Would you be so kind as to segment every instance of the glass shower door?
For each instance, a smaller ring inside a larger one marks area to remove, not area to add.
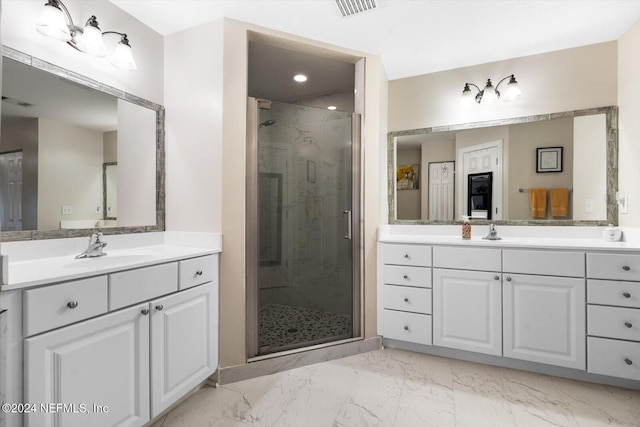
[[[250,305],[254,309],[253,342],[249,343],[249,356],[257,356],[350,338],[359,335],[358,276],[356,267],[358,245],[354,245],[354,223],[360,223],[354,215],[359,213],[354,181],[354,167],[359,151],[353,140],[354,114],[318,108],[275,102],[263,103],[264,109],[256,107],[257,141],[248,156],[253,156],[255,204],[249,223],[255,227],[253,235],[248,228],[249,239],[255,239],[255,249],[248,242],[248,250],[254,250],[253,265],[248,268],[255,299]]]

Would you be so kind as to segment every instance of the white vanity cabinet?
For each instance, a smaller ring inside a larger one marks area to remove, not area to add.
[[[43,403],[60,403],[77,405],[69,411],[55,408],[49,415],[38,407],[36,412],[25,414],[25,427],[70,426],[141,426],[150,419],[149,406],[149,317],[141,312],[148,309],[148,304],[141,304],[120,311],[30,338],[25,340],[25,402],[38,404]],[[106,412],[93,408],[93,404],[106,408]],[[87,412],[78,414],[73,411]],[[79,405],[87,405],[84,409]]]
[[[26,338],[24,342],[25,357],[24,376],[25,380],[24,401],[31,403],[62,403],[75,405],[71,411],[58,409],[49,414],[39,411],[25,415],[25,426],[141,426],[160,413],[208,378],[217,369],[218,357],[217,352],[218,330],[217,309],[218,305],[217,254],[186,261],[186,267],[197,265],[195,276],[211,280],[204,284],[196,283],[185,270],[188,285],[179,287],[179,261],[108,274],[109,292],[103,292],[102,283],[107,283],[107,276],[100,276],[97,281],[89,281],[95,288],[94,295],[81,292],[82,299],[66,294],[51,301],[64,307],[57,311],[63,313],[79,308],[86,301],[109,299],[109,313],[56,329],[59,323],[53,322],[46,332]],[[36,301],[41,302],[41,298],[24,298],[24,315],[26,330],[40,331],[28,325],[32,322],[30,314],[37,311]],[[58,287],[62,293],[69,284],[60,284],[24,291],[37,296],[40,291],[54,296]],[[68,299],[76,302],[73,309],[63,304]]]
[[[586,366],[585,338],[586,334],[586,318],[585,314],[586,290],[584,275],[585,269],[585,252],[575,252],[527,250],[503,250],[503,325],[504,341],[503,356],[512,358],[584,370]]]
[[[151,361],[151,418],[155,417],[213,373],[217,367],[217,343],[218,320],[214,308],[218,306],[218,292],[213,283],[208,283],[153,301],[149,305],[151,325],[150,357]]]
[[[432,301],[431,278],[431,247],[420,245],[400,245],[388,244],[381,246],[382,269],[380,277],[382,280],[379,315],[381,319],[381,332],[384,337],[425,345],[432,345]]]
[[[433,246],[433,344],[438,346],[487,354],[502,355],[501,277],[500,268],[500,249],[480,248]],[[487,269],[491,271],[481,271]]]
[[[587,327],[587,372],[629,379],[640,381],[640,256],[632,254],[609,254],[593,253],[588,255],[587,261],[588,265]]]

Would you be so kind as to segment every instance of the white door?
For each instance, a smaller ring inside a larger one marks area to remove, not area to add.
[[[433,345],[494,355],[502,355],[501,280],[500,273],[439,269],[433,269]]]
[[[429,211],[428,220],[454,220],[454,212],[455,162],[439,162],[437,163],[429,163],[429,181],[428,185],[429,191]]]
[[[209,283],[150,302],[151,318],[151,414],[153,418],[207,378],[214,372],[218,365],[217,338],[217,318],[212,314],[217,312],[218,297],[217,284]]]
[[[502,189],[503,185],[502,170],[502,140],[498,140],[490,142],[476,145],[458,150],[458,158],[459,170],[457,175],[459,178],[456,184],[459,196],[458,197],[459,215],[467,215],[468,203],[468,175],[488,172],[492,172],[492,209],[491,220],[499,220],[503,218],[503,206]]]
[[[503,288],[504,342],[504,356],[524,360],[584,370],[586,366],[585,349],[586,345],[585,306],[585,279],[508,274],[504,278]]]
[[[76,404],[73,408],[55,410],[48,414],[41,410],[25,415],[26,427],[48,427],[52,426],[79,427],[141,426],[149,420],[149,316],[142,313],[148,308],[148,304],[141,304],[133,307],[37,336],[25,340],[25,402],[36,403],[55,403]],[[82,413],[81,403],[85,405],[86,413]]]
[[[2,221],[0,225],[0,229],[4,231],[15,231],[22,230],[22,198],[23,176],[23,153],[21,151],[9,153],[0,154],[0,202],[1,210],[0,214]]]

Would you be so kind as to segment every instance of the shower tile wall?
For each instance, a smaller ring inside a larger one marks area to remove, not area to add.
[[[350,314],[352,309],[351,260],[347,245],[343,244],[347,221],[342,212],[349,206],[336,206],[332,194],[344,194],[340,199],[349,200],[351,182],[350,167],[351,114],[343,112],[273,103],[270,110],[260,110],[260,121],[276,120],[274,125],[259,129],[258,173],[283,173],[282,194],[282,249],[280,265],[260,266],[259,277],[260,307],[276,304],[304,307],[335,313]],[[269,226],[261,223],[260,227]]]

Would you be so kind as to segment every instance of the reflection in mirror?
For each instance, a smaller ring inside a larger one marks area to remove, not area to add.
[[[103,209],[104,214],[103,218],[106,220],[117,220],[117,162],[107,162],[103,164],[103,186],[104,198],[103,202],[104,210]]]
[[[105,228],[104,233],[164,230],[163,175],[164,136],[163,131],[164,111],[162,107],[8,48],[4,47],[2,82],[3,88],[0,145],[0,205],[2,209],[2,240],[21,240],[85,235],[95,228]]]
[[[389,199],[390,223],[451,223],[461,221],[463,216],[469,216],[473,219],[509,224],[557,224],[604,225],[617,222],[617,205],[614,200],[617,187],[617,107],[604,107],[593,109],[478,123],[393,132],[389,132]],[[408,166],[421,171],[414,186],[407,186],[404,171]]]

